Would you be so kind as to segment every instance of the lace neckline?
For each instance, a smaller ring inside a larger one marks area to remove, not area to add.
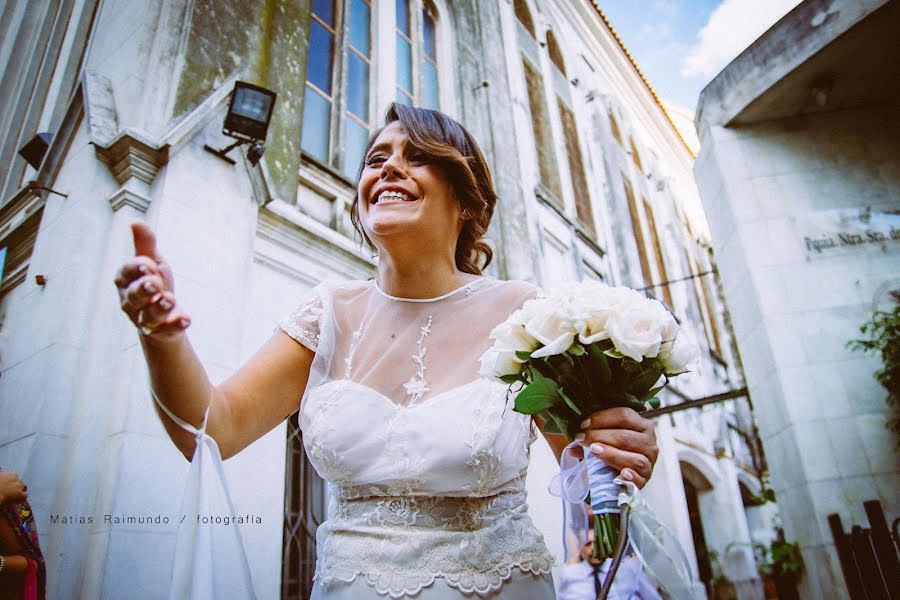
[[[372,284],[379,294],[388,299],[392,300],[408,302],[435,302],[449,297],[463,290],[484,279],[482,275],[458,288],[438,297],[430,298],[423,298],[419,299],[413,298],[407,298],[390,295],[383,291],[379,286],[376,279],[372,278]]]

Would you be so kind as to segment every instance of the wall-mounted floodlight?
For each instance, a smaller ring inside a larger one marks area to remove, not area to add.
[[[270,90],[241,81],[237,81],[232,93],[228,111],[223,126],[222,133],[238,140],[220,151],[205,145],[204,149],[235,165],[234,160],[226,155],[233,149],[243,144],[251,144],[246,156],[252,165],[256,165],[264,153],[264,143],[271,118],[277,94]]]
[[[18,152],[34,169],[38,169],[46,153],[53,138],[53,134],[44,132],[36,134],[25,146],[21,148]]]

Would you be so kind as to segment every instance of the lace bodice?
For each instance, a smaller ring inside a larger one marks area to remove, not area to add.
[[[384,294],[373,281],[321,285],[279,326],[296,340],[317,352],[298,416],[307,455],[319,474],[331,483],[332,499],[328,519],[317,530],[318,557],[316,579],[350,581],[361,575],[380,592],[396,596],[415,593],[439,576],[464,592],[496,590],[515,568],[534,573],[547,573],[554,562],[527,513],[524,488],[530,445],[536,437],[529,418],[512,410],[514,399],[505,385],[478,378],[479,358],[490,345],[489,332],[525,301],[540,292],[529,283],[481,277],[442,297],[426,300],[399,299]]]

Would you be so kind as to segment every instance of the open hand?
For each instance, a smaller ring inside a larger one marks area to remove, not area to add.
[[[157,251],[155,234],[147,225],[141,222],[135,222],[131,224],[136,256],[127,260],[118,271],[114,281],[119,292],[121,308],[144,336],[160,339],[169,339],[179,336],[190,324],[190,317],[177,306],[174,294],[174,282],[171,268]]]
[[[619,407],[595,412],[581,424],[582,434],[576,435],[576,440],[589,447],[591,452],[610,466],[621,471],[622,478],[633,482],[642,489],[650,477],[659,452],[653,423],[632,409]]]

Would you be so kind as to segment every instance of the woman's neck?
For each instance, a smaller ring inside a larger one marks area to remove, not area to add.
[[[439,297],[461,287],[478,276],[458,270],[455,264],[428,262],[400,265],[389,259],[383,259],[379,262],[377,278],[378,287],[386,294],[397,297],[419,299]]]

